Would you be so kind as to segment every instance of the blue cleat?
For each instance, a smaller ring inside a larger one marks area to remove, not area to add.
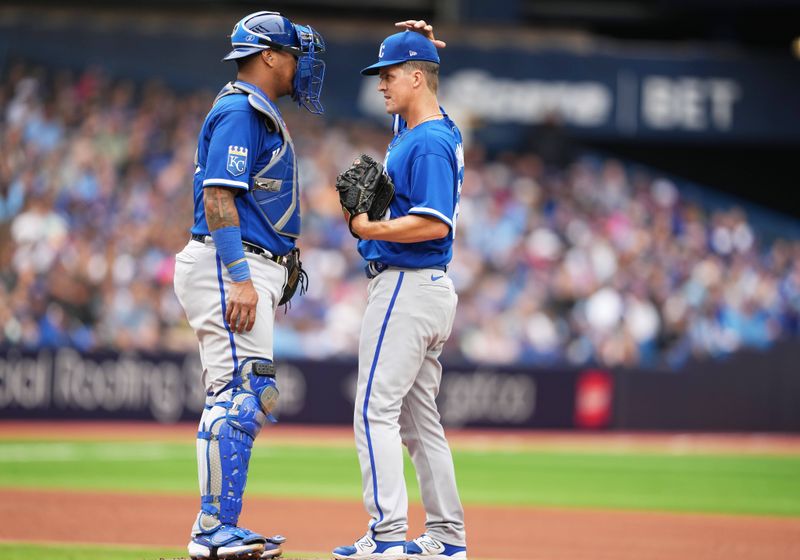
[[[405,541],[383,541],[375,540],[366,535],[350,546],[339,547],[333,550],[333,558],[337,560],[405,560],[407,557],[405,553]]]
[[[406,543],[406,551],[408,560],[416,559],[433,560],[467,560],[466,547],[447,544],[425,534],[417,538]]]
[[[259,560],[265,551],[267,539],[263,536],[245,529],[231,525],[222,524],[209,532],[195,534],[188,545],[188,552],[192,560],[207,560],[212,559],[225,560],[229,559],[242,560]]]
[[[264,550],[259,558],[262,560],[267,560],[280,557],[282,553],[281,545],[286,541],[286,538],[280,535],[275,535],[270,537],[266,537],[266,542],[264,545]]]

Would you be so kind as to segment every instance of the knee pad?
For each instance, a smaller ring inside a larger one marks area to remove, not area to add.
[[[201,491],[201,508],[193,533],[209,532],[221,523],[236,525],[242,508],[242,497],[246,484],[251,452],[254,441],[268,418],[275,421],[271,414],[278,400],[278,392],[274,376],[274,364],[263,360],[244,360],[236,379],[218,394],[208,396],[198,432],[197,444]]]
[[[229,409],[227,417],[229,422],[235,427],[245,432],[253,438],[257,437],[267,418],[273,423],[277,421],[271,413],[277,405],[279,394],[275,378],[275,368],[273,363],[265,360],[255,359],[245,359],[240,367],[238,381],[240,385],[234,389],[233,398],[234,406]]]

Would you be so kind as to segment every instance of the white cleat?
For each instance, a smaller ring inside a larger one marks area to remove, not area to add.
[[[405,552],[405,541],[377,541],[366,535],[350,546],[339,547],[333,550],[333,558],[336,560],[406,560],[407,556]]]
[[[438,540],[426,534],[424,534],[417,538],[406,543],[406,551],[408,560],[418,559],[431,560],[467,560],[467,556],[466,547],[462,546],[451,545]]]

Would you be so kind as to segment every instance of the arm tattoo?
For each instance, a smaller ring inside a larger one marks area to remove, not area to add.
[[[204,205],[207,223],[210,231],[214,231],[221,228],[235,226],[239,226],[239,218],[235,203],[235,193],[230,189],[222,187],[208,187],[204,189]]]

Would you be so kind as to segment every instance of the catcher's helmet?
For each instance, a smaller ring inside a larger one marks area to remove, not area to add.
[[[310,26],[295,24],[277,12],[261,11],[247,15],[234,26],[231,36],[232,49],[222,60],[231,60],[244,57],[265,49],[283,50],[293,55],[298,61],[294,82],[293,99],[313,113],[323,113],[323,108],[319,100],[324,77],[325,63],[315,56],[325,51],[325,43],[321,35]]]

